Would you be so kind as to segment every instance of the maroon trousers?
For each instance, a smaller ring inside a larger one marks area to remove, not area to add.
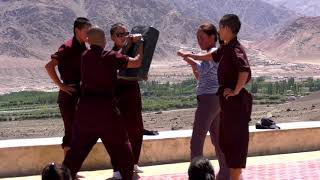
[[[221,149],[225,156],[226,162],[229,168],[245,168],[248,150],[249,136],[249,128],[248,124],[251,119],[252,103],[252,98],[251,94],[246,91],[248,90],[242,89],[240,93],[236,96],[230,97],[227,99],[223,97],[222,93],[219,93],[221,110],[220,130],[220,136],[219,140]]]
[[[123,118],[125,127],[127,131],[133,154],[134,164],[138,164],[139,159],[142,145],[143,137],[143,128],[142,112],[141,114],[142,108],[142,104],[141,99],[140,88],[138,82],[131,82],[131,84],[121,84],[117,85],[116,91],[116,95],[119,109],[121,114],[121,118]],[[118,164],[112,158],[111,161],[115,172],[119,170]]]
[[[58,103],[62,119],[63,119],[64,127],[64,136],[62,142],[62,148],[67,147],[65,146],[70,147],[72,136],[72,124],[73,124],[76,107],[79,98],[78,94],[76,94],[70,95],[65,92],[60,90],[59,92],[58,99]]]
[[[99,138],[101,139],[106,149],[110,156],[119,166],[120,173],[125,180],[132,180],[133,172],[133,162],[132,153],[127,134],[122,121],[117,113],[117,109],[111,101],[110,99],[101,97],[81,97],[76,111],[75,120],[73,124],[72,133],[71,149],[67,153],[65,158],[63,164],[70,169],[73,179],[80,169],[83,162]]]

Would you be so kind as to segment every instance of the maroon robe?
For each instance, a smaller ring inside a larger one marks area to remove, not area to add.
[[[237,96],[229,97],[227,100],[223,95],[224,89],[229,88],[234,90],[237,84],[239,72],[248,72],[249,74],[247,82],[251,79],[251,72],[248,60],[246,54],[242,45],[238,41],[236,37],[226,45],[221,46],[218,50],[212,53],[213,59],[217,62],[219,62],[218,75],[218,79],[220,87],[218,93],[220,101],[221,110],[220,133],[220,146],[225,156],[227,164],[229,168],[246,168],[246,160],[248,151],[249,133],[248,123],[251,119],[252,103],[252,96],[244,87]]]
[[[73,38],[67,41],[62,45],[61,45],[59,49],[55,54],[51,55],[51,59],[56,59],[58,62],[58,70],[61,78],[64,84],[69,85],[73,85],[78,91],[70,95],[63,91],[59,90],[58,101],[60,111],[64,124],[65,133],[63,139],[62,147],[66,146],[70,147],[71,138],[72,132],[72,123],[74,119],[75,108],[78,101],[80,88],[80,80],[81,56],[83,52],[87,49],[84,43],[81,44],[74,36]]]
[[[114,90],[117,79],[117,70],[126,68],[128,61],[127,57],[112,51],[105,51],[99,46],[92,45],[90,50],[84,53],[82,57],[81,74],[81,94],[77,108],[73,125],[73,130],[71,148],[67,153],[63,164],[67,166],[71,171],[72,177],[74,177],[79,170],[83,162],[92,148],[100,137],[111,158],[116,160],[119,165],[119,169],[123,179],[130,180],[132,179],[133,171],[133,160],[128,137],[114,100]]]
[[[133,153],[134,163],[138,164],[139,159],[142,145],[143,137],[143,128],[142,109],[142,105],[140,89],[138,81],[131,81],[122,79],[118,79],[116,88],[115,93],[119,108],[121,116],[124,120],[125,125],[128,135],[132,150]],[[116,162],[112,159],[112,164],[115,172],[119,170],[118,166]],[[120,50],[115,47],[113,49],[115,52]]]

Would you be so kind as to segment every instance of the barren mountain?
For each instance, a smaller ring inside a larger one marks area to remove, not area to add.
[[[283,7],[296,12],[302,15],[307,16],[320,16],[320,10],[319,12],[320,6],[320,1],[316,0],[265,0],[266,2],[283,8]]]
[[[273,34],[275,29],[279,28],[289,20],[297,16],[294,12],[280,7],[276,7],[270,4],[260,0],[239,0],[235,1],[227,0],[196,0],[198,1],[190,0],[174,0],[180,12],[184,12],[187,16],[191,16],[196,14],[200,17],[204,17],[218,23],[220,18],[225,14],[232,13],[237,14],[240,18],[242,22],[242,27],[240,33],[240,38],[248,40],[256,40],[263,37]]]
[[[157,59],[170,59],[178,48],[194,46],[196,42],[194,32],[197,26],[204,21],[211,21],[217,23],[222,14],[231,13],[239,14],[243,23],[243,28],[240,34],[241,38],[246,39],[254,39],[270,33],[269,28],[279,27],[287,20],[291,18],[294,13],[283,9],[274,7],[260,0],[243,0],[235,1],[213,0],[200,0],[196,1],[188,0],[119,0],[115,1],[109,0],[67,0],[69,1],[55,0],[51,1],[45,0],[11,1],[0,0],[0,55],[6,55],[16,57],[23,57],[27,58],[32,57],[38,59],[47,59],[52,52],[56,50],[60,43],[72,35],[72,24],[74,19],[78,16],[85,16],[89,18],[96,24],[108,30],[111,24],[118,22],[122,22],[130,26],[143,24],[153,26],[159,29],[161,33],[156,54]]]
[[[222,15],[229,13],[238,14],[242,22],[242,27],[239,35],[242,42],[250,42],[254,44],[264,38],[269,37],[280,29],[285,29],[286,22],[290,22],[298,17],[294,12],[280,6],[274,6],[262,0],[239,0],[235,1],[223,0],[121,0],[114,1],[110,0],[70,0],[66,1],[60,0],[22,0],[18,1],[0,0],[0,60],[1,64],[0,69],[0,81],[0,93],[30,89],[52,90],[53,85],[46,74],[43,67],[52,53],[57,50],[60,44],[72,36],[72,27],[74,19],[79,16],[86,16],[95,24],[106,30],[107,34],[111,25],[117,22],[121,22],[128,25],[130,30],[134,25],[147,25],[152,26],[160,30],[160,35],[155,54],[155,58],[150,69],[149,80],[155,80],[163,82],[176,82],[192,77],[190,69],[185,63],[176,56],[176,51],[181,48],[197,48],[195,33],[197,26],[201,23],[207,21],[217,24]],[[289,66],[283,62],[279,64],[263,54],[260,50],[245,44],[254,70],[254,75],[279,76],[297,75],[312,76],[319,73],[318,68],[293,64]],[[109,39],[108,44],[110,49],[111,43]],[[293,70],[298,68],[299,71]]]
[[[320,63],[320,17],[302,17],[293,22],[287,26],[284,27],[271,38],[266,40],[259,45],[259,47],[267,52],[268,54],[283,60],[291,60],[304,62],[315,63]]]

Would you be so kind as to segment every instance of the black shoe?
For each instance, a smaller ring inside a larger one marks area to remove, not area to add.
[[[145,128],[143,131],[143,135],[148,135],[152,136],[155,135],[159,135],[158,131],[146,130]]]
[[[257,130],[258,129],[268,129],[268,127],[261,125],[263,124],[258,123],[257,122],[255,126]]]
[[[261,126],[266,127],[265,129],[280,129],[280,127],[276,125],[276,124],[272,119],[268,118],[262,118],[261,121]],[[256,126],[257,130],[258,129],[257,127],[257,123]]]

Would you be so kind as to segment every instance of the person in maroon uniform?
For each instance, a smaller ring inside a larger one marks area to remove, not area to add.
[[[57,52],[51,55],[51,61],[47,63],[45,67],[50,77],[53,81],[59,88],[58,102],[60,110],[61,115],[64,123],[64,127],[65,131],[63,139],[62,146],[65,152],[70,149],[71,136],[72,130],[71,132],[72,123],[74,119],[74,114],[77,102],[79,97],[80,79],[81,55],[86,49],[85,42],[87,38],[87,33],[91,26],[90,21],[86,18],[80,17],[75,20],[74,25],[74,34],[73,38],[68,40],[62,45],[60,47]],[[58,66],[58,70],[60,75],[60,79],[55,70],[56,66]]]
[[[252,96],[244,87],[251,78],[251,70],[244,48],[237,39],[237,35],[241,27],[241,23],[237,15],[232,14],[228,14],[223,16],[219,23],[219,34],[224,43],[218,50],[212,53],[202,54],[193,54],[189,52],[179,51],[178,54],[184,57],[190,57],[194,59],[213,60],[220,63],[218,69],[218,79],[220,86],[218,92],[221,109],[220,136],[220,146],[225,156],[227,164],[230,169],[231,180],[240,180],[242,168],[246,168],[246,160],[248,151],[249,135],[249,131],[248,124],[251,119],[252,103]]]
[[[142,111],[142,106],[140,89],[138,81],[131,81],[119,78],[117,82],[116,95],[118,103],[122,118],[125,120],[125,126],[127,130],[132,149],[134,160],[134,171],[138,173],[143,173],[142,169],[138,165],[143,138],[143,135],[155,135],[158,133],[155,131],[151,131],[145,130],[143,126]],[[114,43],[113,50],[122,53],[123,47],[126,43],[133,46],[133,43],[141,43],[141,35],[130,35],[127,29],[124,25],[120,23],[116,23],[111,27],[110,32],[111,38]],[[121,177],[118,170],[119,170],[117,163],[112,160],[112,164],[114,169],[114,179],[121,179]],[[139,49],[139,53],[142,59],[143,54],[142,43]]]
[[[88,41],[90,45],[90,50],[86,51],[82,56],[81,65],[81,94],[77,108],[73,125],[73,131],[71,144],[71,148],[67,153],[65,158],[63,164],[70,169],[73,179],[79,170],[83,162],[99,138],[101,139],[106,149],[112,158],[118,163],[121,176],[126,180],[131,180],[133,175],[133,160],[132,153],[126,130],[116,105],[114,91],[117,80],[117,70],[128,68],[138,68],[141,64],[141,59],[139,55],[134,58],[129,58],[114,51],[104,51],[106,41],[104,31],[99,28],[95,27],[88,32]]]

